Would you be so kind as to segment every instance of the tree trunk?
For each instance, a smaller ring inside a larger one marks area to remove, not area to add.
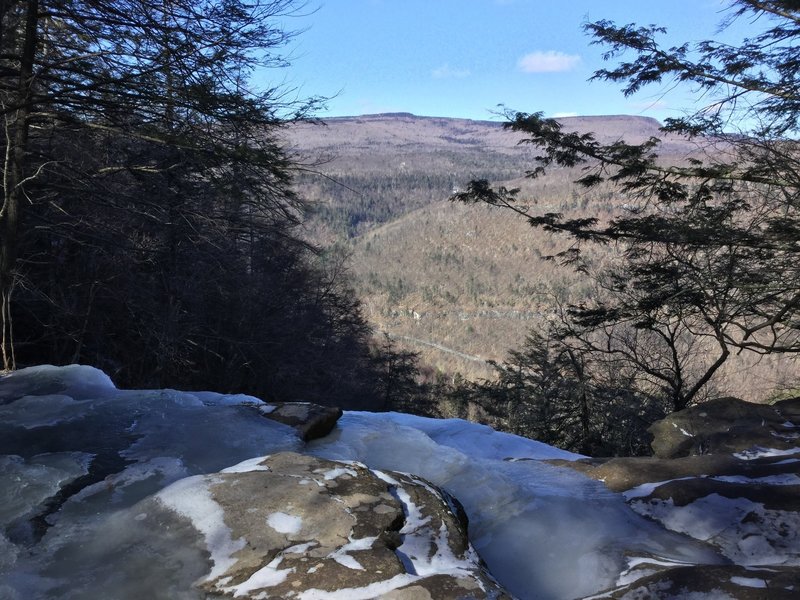
[[[0,314],[2,334],[0,348],[4,370],[13,370],[15,366],[13,346],[13,326],[11,304],[11,294],[17,279],[18,234],[24,195],[24,176],[28,145],[29,119],[32,108],[33,68],[36,53],[39,10],[39,0],[28,0],[23,36],[17,92],[10,98],[11,112],[6,115],[6,144],[3,168],[3,204],[0,210],[0,288],[1,310]]]

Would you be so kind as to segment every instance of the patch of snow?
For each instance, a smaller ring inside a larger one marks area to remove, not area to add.
[[[648,482],[622,492],[623,497],[627,500],[637,498],[650,496],[654,490],[673,481],[680,481],[684,480],[695,479],[695,477],[684,477],[671,480],[667,480],[656,482]]]
[[[766,588],[767,584],[765,580],[756,578],[750,578],[734,576],[730,578],[730,582],[740,586],[754,588]]]
[[[732,483],[770,485],[780,486],[791,485],[800,485],[800,476],[793,473],[780,474],[755,478],[751,478],[744,476],[715,476],[709,479],[717,481]]]
[[[301,544],[297,544],[283,550],[283,554],[304,554],[309,550],[319,545],[315,540],[310,542],[303,543]]]
[[[672,421],[672,426],[677,429],[685,436],[690,437],[694,437],[694,435],[690,433],[683,428],[678,425],[677,423],[673,422]]]
[[[797,432],[781,433],[773,431],[772,430],[771,435],[776,438],[788,441],[796,440],[800,437],[800,433]]]
[[[353,478],[357,477],[357,472],[352,469],[344,467],[339,467],[324,472],[323,475],[325,481],[332,480],[344,475],[348,475]]]
[[[633,556],[627,558],[627,569],[621,573],[615,585],[618,587],[623,587],[640,579],[661,570],[660,567],[676,567],[685,566],[690,563],[666,560],[648,556],[646,557]]]
[[[377,470],[373,472],[380,478],[393,486],[394,495],[402,504],[406,519],[400,533],[403,543],[395,550],[409,573],[424,577],[438,573],[445,573],[455,577],[467,577],[478,569],[479,559],[473,548],[469,548],[462,559],[453,554],[449,542],[447,528],[443,522],[435,533],[431,531],[429,525],[431,517],[423,515],[420,509],[413,501],[403,486],[393,478],[382,471]],[[441,498],[437,491],[417,478],[412,478],[416,483],[422,485],[431,493]],[[431,543],[433,538],[433,548]]]
[[[407,574],[399,574],[387,580],[373,583],[359,588],[345,588],[333,591],[329,591],[317,589],[311,589],[300,592],[294,597],[298,600],[372,600],[383,596],[399,588],[410,584],[419,579],[418,577]]]
[[[258,471],[270,471],[269,467],[261,463],[263,463],[270,456],[260,456],[245,460],[237,464],[221,470],[221,472],[231,474]]]
[[[233,593],[234,597],[244,596],[256,590],[260,589],[273,587],[284,582],[289,575],[295,571],[295,568],[283,569],[277,569],[284,558],[281,553],[270,562],[270,563],[253,573],[246,581],[236,585],[221,587],[222,591],[229,593]]]
[[[348,552],[369,550],[378,537],[366,537],[353,540],[351,536],[348,542],[327,557],[334,560],[338,563],[347,568],[355,570],[364,570],[364,567],[353,557]]]
[[[229,528],[225,525],[223,508],[213,500],[210,492],[208,478],[198,475],[181,480],[160,491],[156,496],[159,501],[175,512],[189,519],[197,530],[203,534],[207,548],[214,564],[206,579],[208,581],[214,580],[224,575],[226,571],[237,562],[233,555],[246,546],[244,538],[233,540]]]
[[[672,500],[634,501],[631,505],[637,512],[660,522],[669,529],[712,544],[720,549],[723,555],[738,565],[749,566],[772,565],[800,565],[800,514],[790,511],[767,510],[763,505],[744,498],[727,498],[714,493],[683,506],[675,506]]]
[[[292,515],[282,512],[270,513],[266,520],[268,525],[276,531],[285,534],[296,534],[302,529],[302,518],[298,516]]]
[[[765,448],[757,446],[747,450],[733,454],[734,457],[744,460],[751,460],[759,458],[792,455],[800,453],[800,448],[784,449]]]

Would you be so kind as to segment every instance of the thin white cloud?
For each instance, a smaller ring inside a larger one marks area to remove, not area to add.
[[[557,112],[552,114],[552,118],[558,118],[575,117],[579,116],[577,112]]]
[[[471,72],[467,69],[452,68],[449,64],[445,64],[431,71],[431,76],[436,79],[462,79],[470,76]]]
[[[537,51],[527,54],[520,58],[517,64],[519,69],[526,73],[537,73],[560,72],[568,71],[573,69],[580,63],[581,59],[579,55],[571,55],[563,52],[550,50],[551,51]]]

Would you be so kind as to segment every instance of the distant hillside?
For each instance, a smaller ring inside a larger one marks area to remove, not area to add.
[[[520,346],[531,326],[551,316],[555,301],[577,300],[591,293],[590,283],[571,270],[541,258],[565,248],[567,242],[531,228],[519,217],[496,209],[455,205],[446,200],[452,193],[476,177],[522,189],[521,200],[536,212],[553,211],[607,219],[633,201],[611,187],[599,187],[588,192],[573,185],[581,170],[556,169],[544,178],[529,181],[523,174],[532,167],[536,149],[519,143],[521,135],[505,130],[500,122],[413,116],[404,113],[328,119],[321,125],[302,124],[289,131],[287,140],[295,155],[309,165],[297,178],[297,190],[315,205],[307,234],[319,244],[343,244],[352,255],[352,272],[370,322],[405,346],[421,353],[425,363],[446,374],[459,372],[472,379],[490,377],[494,373],[485,360],[502,360],[509,349]],[[560,121],[566,129],[594,132],[603,143],[623,139],[634,143],[659,135],[659,123],[653,119],[631,116],[565,118]],[[662,155],[678,162],[696,151],[691,141],[671,136],[662,144]],[[757,394],[775,386],[784,371],[766,360],[761,363],[769,382]],[[614,247],[594,250],[595,262],[614,259]],[[746,380],[746,369],[733,369]]]
[[[355,237],[380,224],[389,222],[406,213],[446,198],[470,179],[483,178],[493,181],[511,181],[522,176],[531,165],[536,149],[519,143],[521,136],[505,130],[500,122],[411,116],[407,114],[390,114],[327,119],[322,125],[304,124],[294,127],[288,134],[287,142],[300,162],[308,164],[308,168],[298,174],[298,187],[317,207],[314,238]],[[625,138],[631,141],[642,141],[658,133],[659,123],[649,117],[576,117],[563,120],[565,128],[596,131],[600,140],[609,141]],[[683,140],[668,145],[670,151],[688,151],[688,146]]]

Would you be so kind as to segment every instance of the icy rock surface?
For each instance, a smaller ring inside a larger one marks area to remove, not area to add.
[[[800,451],[796,444],[796,432],[800,426],[800,401],[788,400],[765,406],[727,398],[726,403],[719,401],[706,403],[674,414],[651,428],[658,436],[653,446],[670,456],[680,453],[678,458],[616,458],[599,465],[579,462],[564,463],[604,482],[610,489],[621,492],[633,510],[669,530],[686,535],[711,546],[730,564],[723,566],[676,566],[647,564],[633,560],[618,582],[619,587],[597,598],[684,598],[689,590],[704,597],[737,598],[797,598],[800,591]],[[684,443],[674,432],[684,429],[692,435],[689,443]]]
[[[293,428],[263,418],[271,409],[255,398],[199,392],[117,390],[106,375],[90,367],[34,367],[0,378],[0,474],[3,497],[0,527],[0,598],[198,598],[221,594],[268,598],[267,587],[289,583],[291,568],[299,569],[323,548],[318,539],[307,540],[310,520],[285,505],[259,508],[257,493],[244,484],[271,474],[264,456],[292,452],[334,461],[321,473],[296,480],[298,493],[347,484],[361,470],[370,469],[405,514],[396,537],[384,544],[391,563],[403,566],[406,585],[455,573],[478,572],[472,550],[449,535],[433,545],[425,540],[440,537],[444,513],[425,521],[419,476],[458,498],[468,516],[471,542],[500,583],[520,599],[577,598],[619,585],[634,559],[649,564],[720,564],[728,561],[718,549],[639,515],[626,504],[625,497],[575,471],[545,463],[544,459],[576,460],[579,456],[459,420],[435,420],[398,414],[346,413],[329,436],[304,446]],[[324,547],[331,567],[359,573],[375,545],[357,531],[336,548]],[[328,591],[283,597],[356,598],[438,597],[427,588],[387,591],[372,584],[364,583],[356,596]],[[261,530],[291,543],[275,553],[253,553],[252,527],[241,525],[257,513]],[[451,501],[450,514],[460,513],[458,503]]]
[[[602,483],[593,481],[570,470],[543,463],[542,459],[576,459],[581,457],[531,440],[496,432],[487,427],[456,420],[435,420],[405,414],[350,412],[341,417],[340,426],[330,435],[309,445],[309,452],[328,458],[360,461],[372,468],[409,472],[419,475],[451,493],[461,502],[469,518],[470,539],[495,577],[518,598],[578,598],[614,586],[630,555],[655,557],[674,563],[720,564],[724,560],[707,545],[667,531],[629,509],[621,495],[609,491]]]

